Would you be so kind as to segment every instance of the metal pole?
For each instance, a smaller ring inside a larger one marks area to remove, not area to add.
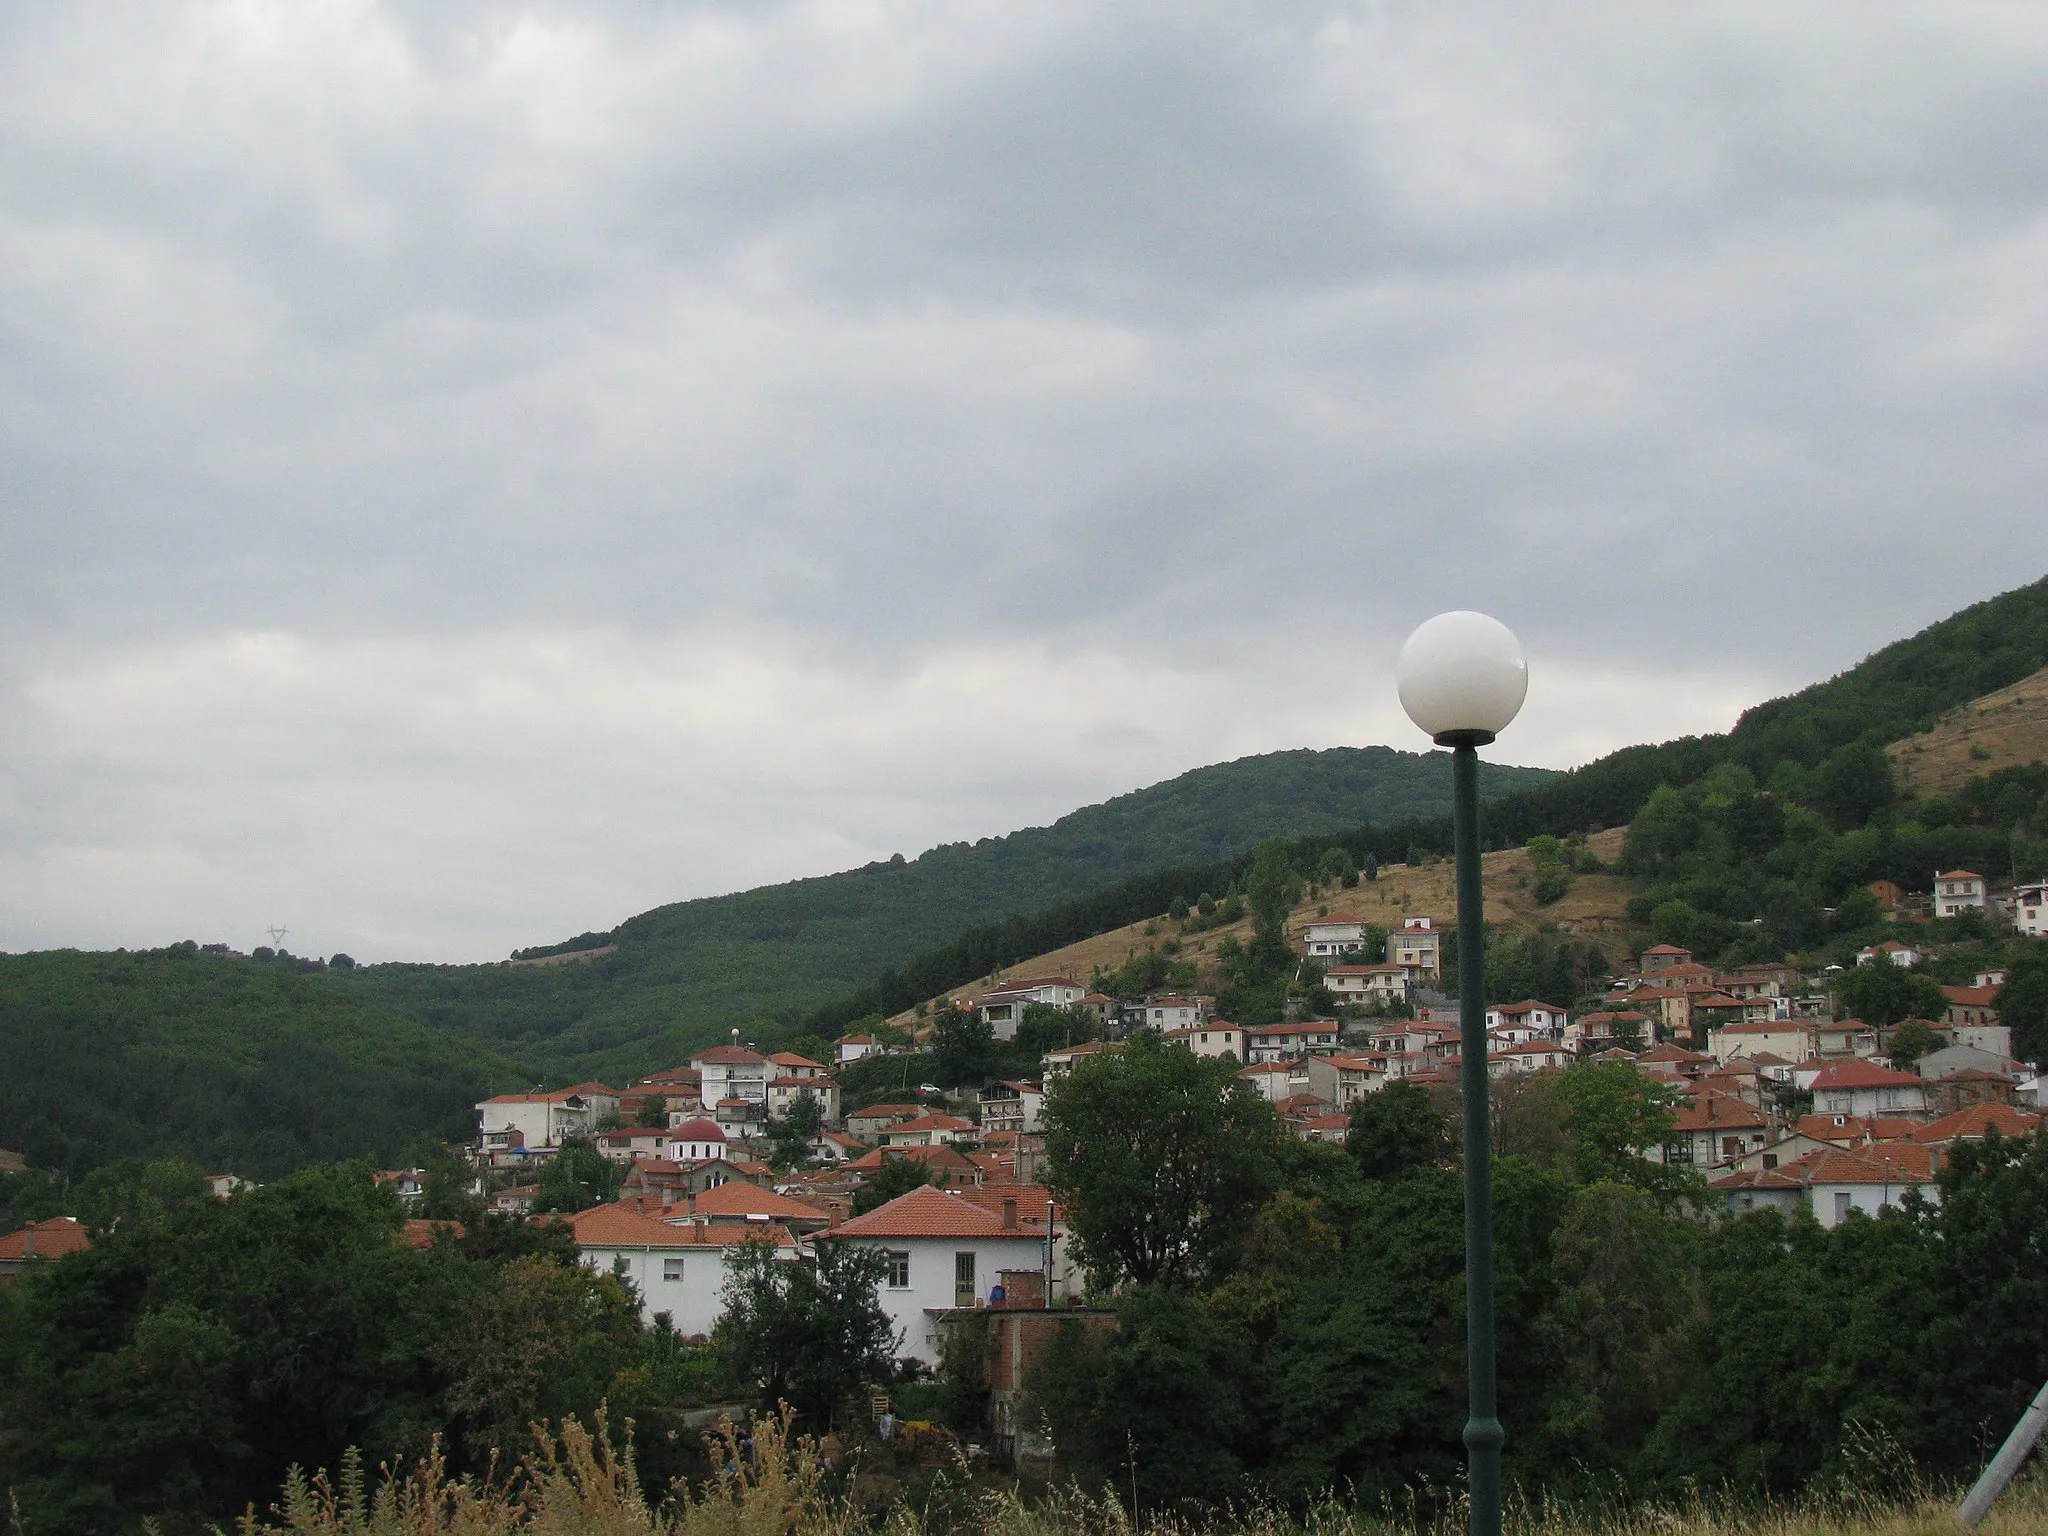
[[[1497,1414],[1488,1053],[1484,997],[1485,944],[1476,749],[1492,736],[1461,733],[1444,743],[1452,747],[1461,1029],[1466,1249],[1469,1416],[1462,1435],[1467,1448],[1471,1536],[1500,1536],[1502,1522],[1501,1449],[1506,1435]]]
[[[2000,1495],[2025,1462],[2048,1422],[2048,1385],[2044,1385],[1984,1472],[1973,1486],[1957,1510],[1957,1520],[1966,1527],[1975,1528],[1986,1516]]]

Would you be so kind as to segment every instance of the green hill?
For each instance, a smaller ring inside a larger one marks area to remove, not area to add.
[[[1274,835],[1299,835],[1441,811],[1449,801],[1448,767],[1444,757],[1375,748],[1283,751],[1211,766],[1070,814],[1048,826],[934,848],[915,859],[878,862],[861,869],[656,908],[603,933],[522,954],[616,945],[615,952],[592,961],[546,967],[378,965],[330,978],[354,997],[399,1014],[475,1037],[553,1077],[616,1076],[667,1064],[732,1027],[777,1029],[976,923],[1037,911],[1146,870],[1217,860]],[[1493,797],[1555,776],[1548,770],[1489,765],[1482,788]]]
[[[336,989],[323,974],[177,948],[142,953],[55,951],[0,957],[0,1145],[25,1153],[33,1165],[78,1174],[120,1157],[175,1157],[264,1180],[314,1161],[367,1156],[389,1165],[424,1135],[459,1136],[473,1125],[473,1102],[521,1081],[518,1069],[469,1040],[368,1006]]]

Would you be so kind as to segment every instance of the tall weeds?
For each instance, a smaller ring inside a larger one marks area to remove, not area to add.
[[[829,1493],[817,1444],[790,1434],[790,1418],[757,1416],[746,1427],[725,1422],[711,1442],[711,1477],[650,1506],[636,1475],[630,1445],[616,1447],[601,1414],[593,1432],[569,1418],[507,1477],[449,1479],[438,1449],[407,1476],[384,1475],[373,1488],[354,1454],[345,1459],[337,1478],[292,1471],[269,1524],[247,1514],[236,1526],[239,1536],[1462,1536],[1466,1511],[1453,1501],[1369,1513],[1333,1502],[1299,1512],[1258,1504],[1201,1518],[1149,1510],[1137,1521],[1117,1498],[1067,1487],[1030,1503],[998,1488],[947,1502],[943,1512],[901,1502],[871,1521]],[[1506,1536],[1957,1536],[1954,1491],[1935,1487],[1891,1458],[1880,1439],[1857,1447],[1854,1434],[1843,1475],[1799,1500],[1754,1500],[1701,1492],[1673,1505],[1630,1502],[1620,1490],[1599,1499],[1518,1501],[1506,1510]],[[2048,1482],[2030,1477],[2011,1488],[1979,1531],[1981,1536],[2048,1536]]]

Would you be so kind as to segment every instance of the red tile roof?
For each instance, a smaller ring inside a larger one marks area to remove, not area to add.
[[[767,1058],[756,1052],[738,1046],[722,1045],[700,1052],[693,1060],[698,1063],[735,1065],[764,1064]]]
[[[728,1220],[771,1220],[789,1222],[822,1222],[829,1219],[829,1213],[807,1203],[749,1183],[731,1181],[707,1190],[691,1203],[688,1214],[693,1218],[722,1218]]]
[[[1942,991],[1949,1002],[1954,1005],[1987,1007],[1993,1005],[2002,989],[1998,987],[1977,987],[1943,986]]]
[[[1821,1149],[1810,1153],[1787,1166],[1807,1176],[1816,1184],[1908,1184],[1929,1182],[1929,1176],[1863,1156],[1836,1149]]]
[[[565,1221],[572,1227],[579,1248],[655,1248],[724,1247],[747,1241],[773,1242],[776,1246],[794,1246],[789,1232],[781,1226],[741,1223],[677,1226],[613,1203],[574,1214],[541,1219]]]
[[[1019,1208],[1019,1227],[1005,1229],[1000,1215],[962,1193],[925,1186],[910,1192],[840,1226],[828,1235],[835,1237],[894,1238],[1029,1238],[1043,1235],[1024,1226],[1022,1204]]]
[[[1814,1090],[1869,1088],[1903,1086],[1924,1087],[1923,1080],[1916,1076],[1861,1060],[1831,1062],[1822,1068],[1816,1076],[1811,1086]]]
[[[667,1133],[672,1140],[712,1142],[724,1143],[727,1139],[726,1134],[712,1119],[701,1117],[696,1117],[682,1122]]]
[[[21,1261],[28,1257],[53,1259],[91,1247],[85,1229],[74,1217],[58,1217],[32,1223],[0,1238],[0,1260]]]
[[[2005,1137],[2024,1137],[2032,1134],[2042,1123],[2042,1117],[2004,1104],[1986,1103],[1969,1107],[1915,1128],[1909,1133],[1914,1141],[1927,1145],[1936,1145],[1963,1138],[1981,1138],[1994,1126]]]

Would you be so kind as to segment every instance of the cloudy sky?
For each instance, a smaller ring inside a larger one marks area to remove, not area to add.
[[[1008,830],[1213,760],[1292,745],[1422,744],[1396,707],[1387,664],[1408,628],[1444,606],[1489,608],[1526,639],[1532,700],[1500,755],[1564,767],[1626,742],[1705,729],[2048,566],[2048,11],[2037,4],[1079,4],[925,0],[649,4],[75,3],[0,7],[0,949],[219,940],[379,958],[479,959],[610,923],[647,906]]]

